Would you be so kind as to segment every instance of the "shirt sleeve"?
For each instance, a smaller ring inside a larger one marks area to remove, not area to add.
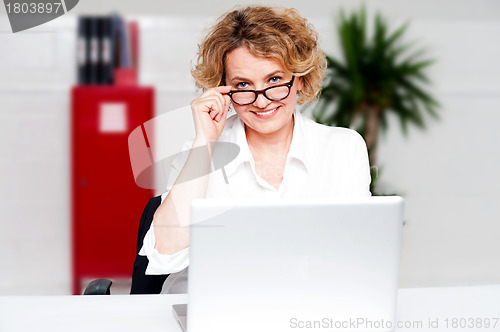
[[[156,241],[154,233],[154,226],[152,222],[151,225],[145,236],[142,247],[139,252],[139,255],[147,257],[149,262],[146,271],[146,275],[158,275],[176,273],[186,268],[189,264],[189,248],[186,248],[178,252],[171,255],[160,254],[155,247]],[[162,204],[168,194],[180,173],[187,159],[189,149],[192,145],[192,141],[189,141],[183,144],[182,153],[171,163],[167,190],[161,197]]]
[[[371,196],[370,188],[371,178],[369,160],[366,144],[362,136],[356,131],[352,130],[353,139],[352,146],[352,165],[350,179],[349,191],[348,196]]]
[[[188,267],[189,263],[189,248],[186,248],[174,254],[170,255],[160,254],[155,247],[154,225],[152,223],[150,228],[146,234],[144,239],[143,246],[140,251],[139,255],[147,256],[149,262],[146,271],[146,275],[156,275],[176,273]]]

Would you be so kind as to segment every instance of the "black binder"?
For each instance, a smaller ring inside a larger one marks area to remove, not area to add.
[[[113,57],[114,51],[113,33],[114,29],[113,24],[113,19],[110,17],[101,17],[100,20],[99,45],[100,81],[99,79],[100,84],[109,85],[114,84],[114,55]]]
[[[98,17],[90,17],[89,20],[89,78],[87,84],[94,85],[98,84],[100,79],[99,78],[99,28]]]
[[[78,71],[77,76],[78,84],[83,85],[88,84],[89,80],[89,22],[89,17],[80,16],[78,20],[77,50],[77,59]]]

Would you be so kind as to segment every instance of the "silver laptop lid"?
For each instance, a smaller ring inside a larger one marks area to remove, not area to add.
[[[352,199],[322,198],[263,200],[198,200],[192,203],[191,221],[190,263],[188,285],[188,332],[225,331],[296,331],[302,327],[308,330],[312,328],[361,331],[390,330],[395,317],[403,208],[403,199],[399,197],[369,197]]]

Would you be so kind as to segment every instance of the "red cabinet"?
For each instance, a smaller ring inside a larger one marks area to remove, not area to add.
[[[72,194],[73,294],[81,294],[82,279],[109,278],[130,278],[136,250],[137,231],[142,209],[155,192],[137,187],[132,172],[128,148],[128,136],[132,130],[154,116],[154,89],[146,87],[99,87],[75,87],[72,91],[72,121],[71,125],[72,147]]]

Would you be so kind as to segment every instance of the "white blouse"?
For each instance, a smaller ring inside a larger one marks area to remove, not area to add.
[[[354,130],[337,127],[331,127],[319,124],[296,111],[291,145],[286,161],[281,184],[277,190],[258,175],[255,169],[255,163],[247,143],[244,126],[236,114],[227,119],[225,127],[218,141],[236,143],[240,148],[239,155],[224,168],[227,178],[227,183],[221,170],[210,173],[207,191],[207,198],[299,197],[324,196],[334,197],[359,196],[370,196],[369,186],[371,181],[370,170],[366,145],[362,137]],[[185,279],[189,262],[189,247],[171,255],[160,254],[155,248],[155,241],[153,225],[151,225],[139,254],[148,257],[149,263],[146,271],[146,275],[172,274],[167,280],[164,290],[177,279]],[[162,196],[162,203],[185,163],[185,159],[173,161],[169,179],[168,190]],[[182,150],[188,150],[193,142],[187,142]]]

